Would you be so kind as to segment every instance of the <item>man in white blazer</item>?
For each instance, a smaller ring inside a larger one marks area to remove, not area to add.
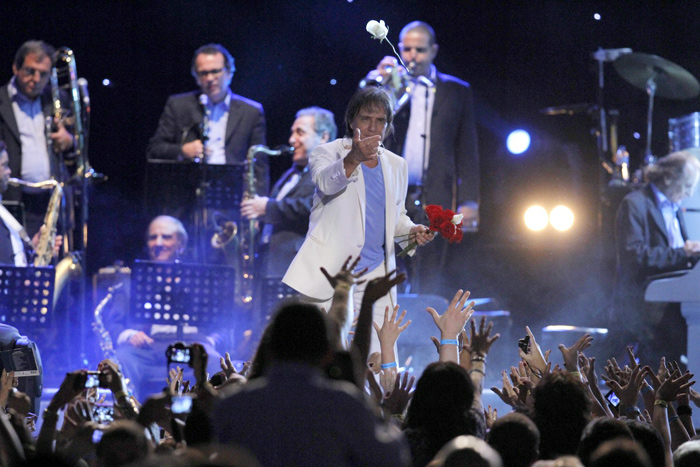
[[[308,232],[304,243],[283,278],[283,282],[299,292],[309,301],[329,309],[334,290],[320,271],[321,266],[330,271],[339,271],[348,257],[363,256],[357,270],[368,267],[367,281],[382,276],[395,269],[395,238],[399,237],[402,245],[408,245],[407,235],[411,234],[418,245],[425,245],[433,239],[433,235],[426,226],[414,224],[406,214],[405,205],[408,177],[406,160],[383,148],[382,141],[392,128],[393,110],[391,99],[384,90],[374,87],[367,87],[357,91],[350,101],[345,116],[346,137],[316,147],[310,157],[311,176],[316,187]],[[374,321],[381,325],[386,306],[393,307],[396,303],[396,289],[392,288],[390,294],[375,303]],[[354,310],[358,313],[366,282],[356,287],[352,296]],[[380,349],[377,334],[373,332],[370,352]],[[349,313],[348,321],[354,317]]]

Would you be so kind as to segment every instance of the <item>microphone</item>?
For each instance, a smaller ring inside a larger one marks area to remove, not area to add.
[[[274,155],[290,155],[294,154],[295,148],[287,145],[280,145],[275,148],[275,152],[279,153]]]
[[[80,90],[80,94],[82,95],[82,101],[88,113],[90,112],[90,99],[88,89],[88,82],[83,76],[77,79],[77,84]]]
[[[210,111],[208,107],[209,99],[206,94],[201,94],[199,97],[199,102],[202,108],[203,112],[203,119],[201,128],[202,132],[202,142],[205,146],[209,137],[209,119]]]
[[[633,52],[631,48],[623,48],[605,49],[599,48],[598,50],[590,54],[591,58],[597,61],[604,62],[612,62],[622,55],[629,54]]]

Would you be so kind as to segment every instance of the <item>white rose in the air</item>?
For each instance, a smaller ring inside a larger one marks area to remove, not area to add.
[[[374,39],[380,40],[380,42],[386,39],[388,32],[388,28],[385,24],[384,20],[380,20],[378,23],[376,20],[372,20],[367,23],[366,30],[372,35]]]
[[[464,216],[461,214],[458,214],[454,215],[451,221],[454,225],[459,225],[462,221]]]

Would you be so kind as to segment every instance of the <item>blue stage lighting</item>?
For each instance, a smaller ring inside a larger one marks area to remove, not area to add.
[[[506,143],[508,149],[511,154],[518,155],[523,153],[529,149],[531,141],[531,138],[528,132],[522,129],[518,129],[513,131],[508,135]]]

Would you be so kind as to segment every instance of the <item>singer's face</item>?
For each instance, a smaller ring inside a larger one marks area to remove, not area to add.
[[[177,226],[165,219],[157,218],[150,224],[148,233],[147,242],[149,258],[153,261],[173,262],[182,254],[183,246],[177,233]]]
[[[359,128],[360,130],[360,137],[363,139],[372,136],[380,136],[383,141],[387,127],[387,119],[386,110],[382,107],[363,107],[354,118],[350,125],[353,131]]]
[[[430,68],[437,53],[438,48],[437,44],[430,45],[430,38],[428,34],[418,29],[414,29],[407,32],[404,36],[402,41],[399,45],[402,58],[406,64],[413,72],[416,75],[428,76],[430,72]]]
[[[11,173],[9,165],[9,159],[7,151],[3,150],[0,154],[0,194],[4,193],[7,190]]]
[[[206,94],[213,103],[219,103],[225,98],[232,76],[232,75],[225,67],[225,61],[224,57],[221,53],[211,54],[205,54],[203,53],[198,55],[195,61],[195,71],[197,75],[197,82],[204,94]]]
[[[44,90],[50,78],[51,68],[51,59],[47,55],[40,59],[38,55],[34,53],[28,53],[25,58],[22,67],[18,68],[13,63],[13,72],[16,78],[15,83],[19,91],[24,95],[32,99],[38,97]]]
[[[328,134],[324,132],[321,136],[315,131],[315,117],[308,115],[299,117],[295,120],[291,128],[291,133],[288,143],[294,148],[293,161],[300,166],[306,166],[308,162],[311,151],[318,145],[328,141]]]

